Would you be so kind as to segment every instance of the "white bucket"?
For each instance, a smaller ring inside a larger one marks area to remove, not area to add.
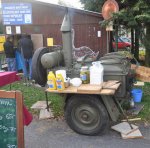
[[[57,75],[57,74],[61,74],[63,77],[65,82],[66,78],[66,70],[58,70],[54,73]]]
[[[96,61],[98,62],[93,62],[91,67],[90,68],[90,84],[101,84],[103,81],[103,73],[104,69],[102,63],[101,65],[100,61]]]

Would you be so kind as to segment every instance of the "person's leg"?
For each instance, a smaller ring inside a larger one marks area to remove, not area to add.
[[[8,71],[11,71],[10,58],[6,58],[6,60],[8,68],[7,67]]]
[[[9,63],[10,67],[9,71],[14,71],[12,70],[13,68],[13,58],[9,58]]]
[[[27,78],[28,78],[27,68],[26,67],[27,63],[27,59],[23,59],[25,58],[21,59],[23,60],[23,69],[24,77]]]
[[[12,58],[11,65],[11,71],[16,71],[16,59],[14,58]]]
[[[0,56],[0,70],[2,69],[2,65],[1,58],[1,54]]]
[[[29,62],[29,80],[33,79],[32,78],[32,58],[30,58],[28,62]]]

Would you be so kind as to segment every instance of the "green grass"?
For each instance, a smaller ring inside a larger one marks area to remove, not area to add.
[[[12,90],[18,90],[22,92],[23,94],[24,99],[24,103],[30,111],[34,114],[38,111],[36,111],[30,108],[32,105],[38,101],[46,100],[45,99],[45,94],[44,90],[40,89],[42,88],[38,88],[31,86],[26,86],[22,84],[24,83],[20,82],[16,82],[18,83],[13,83],[12,86]],[[55,117],[62,116],[64,112],[64,101],[63,97],[60,96],[60,95],[48,93],[48,100],[52,102],[51,103],[50,106],[53,112]],[[1,89],[8,90],[10,89],[9,85],[6,86]]]
[[[142,118],[142,120],[147,121],[150,123],[150,83],[144,83],[146,84],[142,87],[143,93],[142,102],[141,102],[144,106],[144,108],[140,113],[138,116]]]

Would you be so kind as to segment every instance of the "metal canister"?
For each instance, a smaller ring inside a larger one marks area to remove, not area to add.
[[[82,81],[83,84],[88,84],[90,80],[89,74],[89,70],[87,66],[82,66],[84,67],[81,67],[80,73],[80,77]]]

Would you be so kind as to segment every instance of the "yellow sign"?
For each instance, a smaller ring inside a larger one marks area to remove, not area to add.
[[[0,36],[0,43],[4,43],[5,41],[5,36]]]
[[[47,38],[47,46],[53,46],[53,38]]]
[[[5,43],[0,43],[0,52],[3,51],[4,51],[3,44]]]

